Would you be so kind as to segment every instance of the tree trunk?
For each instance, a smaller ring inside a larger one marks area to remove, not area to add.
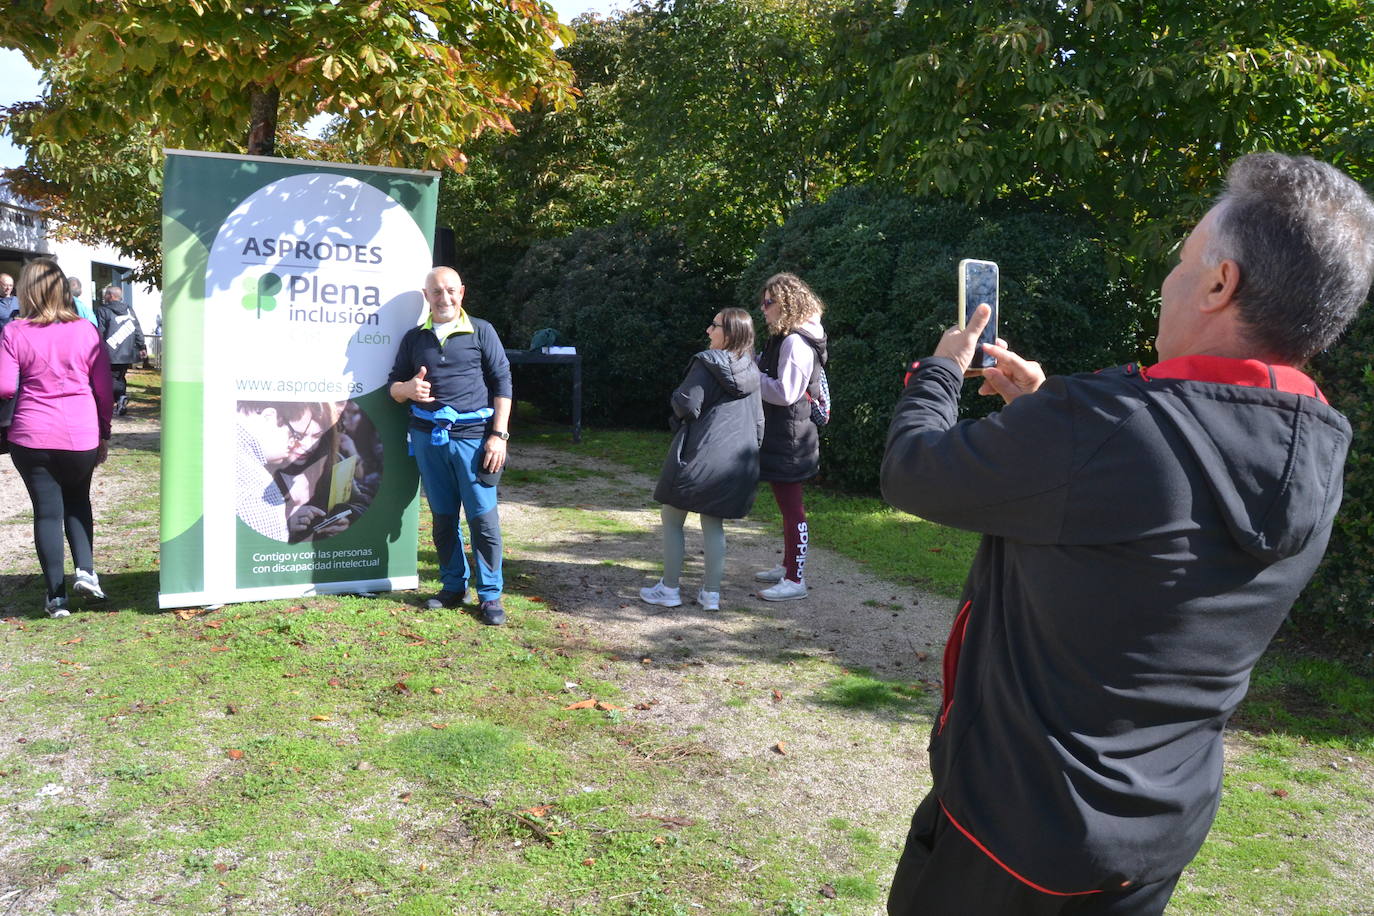
[[[249,89],[251,113],[250,129],[248,134],[247,151],[249,155],[275,157],[275,142],[280,91],[275,87],[264,89],[256,85],[251,85]]]

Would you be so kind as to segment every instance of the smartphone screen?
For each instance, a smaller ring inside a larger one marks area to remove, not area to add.
[[[980,370],[996,364],[996,359],[983,352],[982,343],[996,343],[999,308],[999,269],[995,262],[972,259],[963,259],[958,264],[959,284],[959,302],[958,325],[961,329],[980,304],[987,304],[992,311],[989,321],[979,338],[979,345],[970,365],[970,370]]]

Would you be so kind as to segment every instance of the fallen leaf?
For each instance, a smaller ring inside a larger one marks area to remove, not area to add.
[[[215,863],[214,867],[215,871],[221,874],[227,873],[231,867],[225,863]]]
[[[524,809],[518,813],[527,814],[541,818],[547,815],[549,811],[553,809],[554,805],[549,804],[539,805]]]
[[[596,708],[598,701],[594,699],[584,699],[586,700],[579,701],[567,706],[563,707],[564,710],[572,710]]]
[[[593,866],[597,860],[592,857],[588,857],[582,861],[582,865],[587,866]]]
[[[448,724],[444,723],[431,723],[430,726],[432,729],[439,730],[443,730],[449,728]]]
[[[442,695],[445,691],[440,687],[436,686],[431,688],[431,693],[437,695]]]
[[[406,792],[398,796],[398,800],[403,803],[407,803],[411,800],[412,794],[411,792]]]
[[[1281,799],[1289,797],[1289,792],[1286,790],[1281,788],[1275,790],[1272,792],[1273,796]]]
[[[327,685],[331,687],[340,687],[342,683],[339,678],[335,677],[336,678],[331,678],[327,681]]]
[[[786,755],[785,742],[779,741],[770,749],[781,755]]]
[[[652,842],[655,845],[661,846],[666,845],[668,839],[664,836],[660,835],[653,838]]]
[[[777,703],[783,701],[783,695],[779,690],[775,689],[772,692],[772,696],[773,702]]]
[[[837,893],[833,885],[828,883],[820,885],[819,892],[823,897],[829,899],[836,899]]]
[[[392,689],[397,692],[403,694],[410,694],[411,692],[407,684],[403,681],[399,681],[394,684]]]
[[[218,645],[220,646],[212,646],[209,651],[214,652],[223,652],[230,651],[230,647],[226,646]]]
[[[232,760],[241,760],[244,756],[244,752],[239,749],[229,749],[226,753],[227,757]]]
[[[72,866],[64,863],[57,866],[54,871],[57,876],[61,876],[71,871]]]
[[[226,713],[229,715],[236,715],[239,710],[237,705],[233,704],[228,704],[226,707]]]
[[[326,715],[315,715],[310,717],[310,721],[323,722],[331,721],[333,717]]]
[[[918,661],[925,661],[928,657],[928,653],[919,651],[915,654]]]
[[[204,624],[207,628],[216,629],[220,629],[222,626],[222,621],[215,620],[217,621],[208,621]]]
[[[61,642],[60,645],[72,645],[79,644],[83,641],[83,637],[77,637],[67,640]]]
[[[597,701],[595,704],[595,708],[604,711],[623,711],[624,707],[616,706],[603,701]]]

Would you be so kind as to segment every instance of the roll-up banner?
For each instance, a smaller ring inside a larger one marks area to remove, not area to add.
[[[165,608],[335,593],[417,588],[418,475],[405,441],[406,414],[387,394],[387,379],[401,336],[420,321],[424,304],[420,290],[431,263],[439,174],[328,163],[167,150],[164,193],[164,332],[160,606]]]

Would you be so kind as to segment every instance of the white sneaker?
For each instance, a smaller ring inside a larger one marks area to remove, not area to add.
[[[775,601],[803,599],[809,595],[804,580],[799,582],[784,579],[775,585],[758,591],[758,596],[764,600]]]
[[[782,565],[778,565],[771,569],[760,571],[755,573],[754,578],[757,581],[771,583],[777,583],[783,580],[786,571]]]
[[[654,587],[640,588],[640,596],[643,601],[655,605],[665,607],[677,607],[681,605],[680,588],[669,588],[660,580]]]
[[[717,591],[708,591],[703,588],[699,592],[696,599],[696,603],[702,607],[702,609],[710,611],[720,611],[720,593]]]
[[[45,611],[50,618],[60,618],[69,616],[70,612],[65,597],[49,598],[45,603]]]
[[[107,597],[101,588],[97,574],[92,571],[77,569],[75,575],[75,579],[72,590],[78,594],[84,595],[95,600],[103,600]]]

